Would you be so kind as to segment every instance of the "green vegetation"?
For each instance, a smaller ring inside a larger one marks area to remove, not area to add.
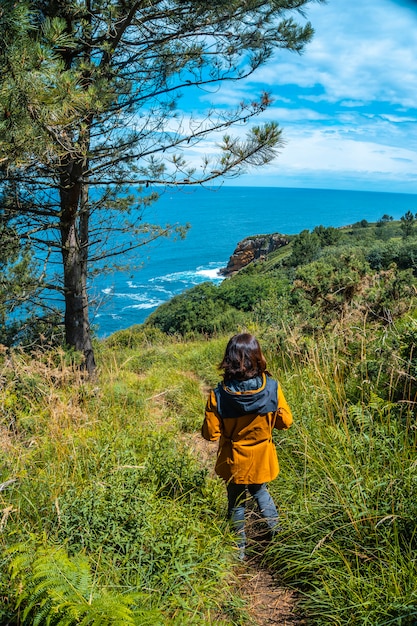
[[[189,448],[189,433],[198,429],[204,407],[203,380],[197,377],[200,359],[207,371],[214,347],[171,342],[157,333],[146,335],[141,332],[135,333],[135,348],[123,348],[124,334],[110,346],[97,346],[101,357],[100,385],[83,381],[60,351],[36,355],[35,359],[19,353],[3,356],[1,367],[3,415],[1,425],[1,528],[0,621],[23,624],[179,624],[232,623],[236,604],[231,591],[230,565],[234,551],[226,526],[222,489]]]
[[[2,418],[1,422],[0,621],[14,625],[27,624],[251,624],[246,598],[239,597],[234,581],[235,551],[225,518],[226,500],[223,485],[212,474],[213,461],[204,457],[208,447],[198,437],[207,390],[218,378],[217,366],[231,332],[246,328],[258,335],[265,350],[270,371],[280,379],[296,420],[291,430],[275,434],[282,474],[270,486],[280,507],[282,529],[263,557],[281,581],[301,592],[301,609],[313,626],[414,626],[417,621],[417,493],[415,408],[417,392],[416,236],[404,236],[403,224],[385,216],[376,224],[362,222],[341,230],[320,228],[292,237],[288,248],[243,270],[217,287],[203,284],[157,310],[147,324],[122,331],[95,346],[100,369],[98,380],[85,380],[71,364],[74,357],[58,350],[41,352],[32,357],[16,351],[2,353],[0,364]],[[313,253],[301,257],[303,247]]]
[[[312,0],[215,0],[177,0],[173,2],[127,2],[123,0],[18,0],[1,0],[0,13],[0,232],[4,208],[22,248],[31,242],[45,271],[39,276],[38,291],[48,309],[58,294],[60,305],[55,310],[65,331],[65,343],[84,355],[84,367],[92,374],[96,367],[89,316],[90,293],[86,285],[91,274],[135,263],[138,249],[163,236],[183,235],[188,226],[181,226],[181,212],[175,218],[175,224],[156,224],[149,220],[148,207],[158,198],[157,187],[199,185],[241,173],[247,168],[268,164],[283,146],[282,131],[275,121],[249,125],[245,136],[233,131],[262,114],[273,102],[268,93],[261,91],[256,99],[242,99],[237,106],[218,109],[209,105],[195,125],[192,113],[187,126],[181,120],[181,98],[187,91],[243,80],[259,70],[276,51],[285,50],[301,53],[313,36],[313,29],[303,13]],[[194,146],[212,137],[217,149],[195,162]]]
[[[417,237],[403,237],[403,221],[396,222],[385,215],[376,225],[363,221],[344,229],[319,226],[309,233],[308,229],[290,238],[289,245],[270,255],[267,260],[252,263],[217,287],[210,283],[200,285],[174,298],[157,309],[148,319],[146,326],[156,327],[166,333],[188,336],[201,333],[210,336],[219,332],[234,332],[237,326],[255,322],[269,327],[277,340],[284,341],[289,329],[310,335],[316,331],[328,332],[344,317],[372,320],[388,323],[411,308],[416,288],[417,252]]]
[[[27,244],[21,248],[19,236],[11,224],[4,209],[5,199],[0,196],[0,239],[1,243],[0,254],[0,343],[8,345],[16,344],[16,337],[20,337],[26,327],[25,320],[30,317],[30,311],[36,301],[36,294],[38,282],[30,248]],[[13,312],[19,307],[24,311],[20,317],[13,316]]]

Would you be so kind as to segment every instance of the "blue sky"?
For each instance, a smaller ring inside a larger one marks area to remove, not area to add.
[[[233,184],[368,190],[417,193],[417,0],[328,0],[327,4],[310,4],[307,15],[315,30],[315,36],[302,55],[281,51],[266,65],[244,82],[222,86],[217,92],[200,96],[206,106],[210,103],[219,108],[236,105],[242,98],[251,98],[263,89],[270,91],[275,101],[272,107],[259,119],[276,121],[284,130],[285,147],[273,163],[233,180]],[[206,152],[211,149],[208,143],[199,150]]]

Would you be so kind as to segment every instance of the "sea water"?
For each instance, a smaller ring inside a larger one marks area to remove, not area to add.
[[[376,221],[386,214],[398,219],[408,211],[417,213],[417,195],[407,194],[333,190],[231,186],[212,189],[200,188],[184,191],[166,190],[157,202],[146,211],[145,220],[158,224],[190,224],[190,228],[184,240],[160,239],[145,247],[139,248],[130,270],[96,277],[90,286],[91,320],[99,337],[105,337],[114,332],[142,322],[161,304],[194,285],[207,281],[220,282],[219,269],[225,266],[240,240],[251,235],[273,233],[294,234],[319,225],[338,227],[351,224],[361,220]]]

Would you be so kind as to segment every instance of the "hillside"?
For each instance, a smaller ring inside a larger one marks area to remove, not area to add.
[[[29,354],[6,350],[0,356],[1,445],[0,495],[1,511],[0,623],[16,626],[22,624],[223,624],[227,626],[260,623],[252,611],[252,600],[241,586],[242,574],[227,523],[225,488],[212,474],[212,449],[203,446],[199,434],[207,391],[218,380],[217,367],[230,333],[246,327],[259,336],[271,373],[279,378],[295,417],[293,428],[275,437],[282,472],[270,487],[280,509],[282,532],[261,552],[254,541],[251,557],[261,559],[278,583],[296,591],[299,602],[291,607],[294,625],[302,614],[306,624],[356,626],[363,624],[413,626],[417,615],[416,527],[417,497],[415,405],[417,392],[415,343],[417,338],[415,257],[417,238],[400,223],[387,219],[377,224],[362,223],[343,229],[320,228],[291,237],[289,244],[224,281],[219,287],[204,284],[162,306],[146,324],[123,331],[96,345],[99,373],[96,381],[82,378],[71,353],[58,349]]]
[[[199,285],[162,305],[149,317],[146,326],[153,326],[167,333],[185,336],[197,332],[208,336],[218,332],[233,332],[237,326],[254,322],[274,328],[275,337],[284,337],[287,331],[308,335],[331,330],[349,315],[354,323],[370,322],[387,325],[413,307],[416,288],[417,236],[414,232],[414,222],[396,221],[385,215],[378,223],[372,224],[365,221],[340,229],[318,226],[312,231],[304,230],[299,235],[285,236],[286,244],[262,258],[254,260],[217,286],[210,283]]]

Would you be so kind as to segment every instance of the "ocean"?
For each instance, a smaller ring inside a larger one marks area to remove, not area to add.
[[[239,241],[247,236],[277,232],[284,234],[295,234],[319,225],[338,227],[351,224],[361,220],[376,221],[386,214],[398,219],[408,211],[417,213],[417,194],[407,194],[355,191],[290,188],[224,186],[219,188],[198,188],[185,191],[166,190],[145,216],[145,221],[161,224],[172,223],[191,224],[185,240],[162,239],[139,249],[130,270],[97,276],[90,284],[91,320],[98,338],[103,338],[117,331],[145,321],[148,315],[160,305],[180,293],[204,281],[220,282],[219,269],[225,267]]]

